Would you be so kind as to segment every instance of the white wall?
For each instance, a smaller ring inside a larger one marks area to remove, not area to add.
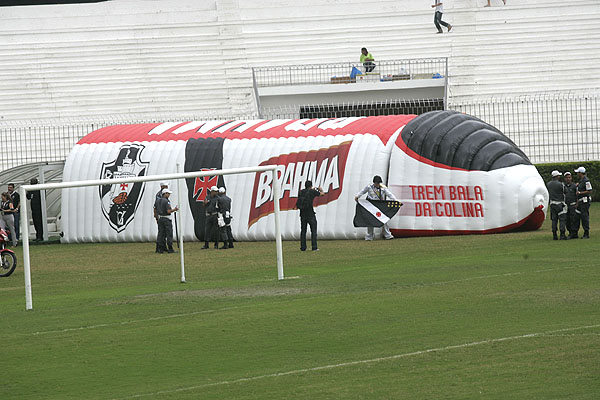
[[[251,74],[247,67],[325,62],[357,61],[360,47],[367,46],[378,60],[423,57],[450,56],[449,101],[552,90],[574,90],[600,87],[600,77],[596,67],[600,62],[600,29],[596,26],[600,13],[600,2],[596,0],[509,0],[505,7],[500,0],[493,0],[494,8],[484,8],[485,0],[451,0],[446,2],[444,19],[456,26],[451,34],[435,35],[431,2],[408,0],[381,1],[349,0],[259,0],[255,1],[223,0],[115,0],[95,4],[0,7],[0,121],[18,121],[53,118],[68,119],[123,115],[133,118],[145,118],[157,115],[195,115],[209,113],[247,113],[254,110]]]

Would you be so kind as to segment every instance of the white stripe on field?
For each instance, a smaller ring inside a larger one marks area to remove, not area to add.
[[[435,348],[394,355],[362,360],[352,361],[341,363],[294,370],[231,380],[186,387],[149,393],[139,394],[112,400],[122,400],[176,393],[217,386],[222,386],[284,376],[294,375],[357,365],[375,363],[399,359],[431,353],[477,346],[520,339],[537,337],[578,330],[599,328],[600,324],[590,325],[570,328],[566,328],[543,332],[525,334],[500,338],[483,340],[474,342]]]

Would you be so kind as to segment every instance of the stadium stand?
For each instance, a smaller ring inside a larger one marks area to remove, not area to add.
[[[373,2],[363,1],[325,2],[320,0],[243,2],[231,0],[178,0],[158,1],[114,0],[107,2],[73,5],[51,5],[3,8],[3,22],[0,33],[0,121],[26,121],[48,119],[69,120],[127,114],[128,119],[141,119],[158,114],[174,116],[216,112],[236,114],[253,112],[254,104],[250,67],[327,62],[353,61],[358,58],[360,48],[365,45],[378,60],[426,57],[449,57],[449,102],[496,96],[532,93],[549,90],[574,90],[600,87],[600,77],[593,72],[600,59],[600,34],[594,25],[600,14],[600,3],[596,0],[511,0],[507,6],[483,8],[484,0],[456,0],[447,2],[445,17],[455,27],[451,34],[435,35],[430,7],[426,3],[404,0]]]

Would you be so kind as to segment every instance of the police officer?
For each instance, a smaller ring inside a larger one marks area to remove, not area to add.
[[[169,254],[174,252],[172,245],[173,241],[173,228],[171,218],[171,214],[178,211],[178,207],[172,208],[169,198],[172,191],[166,188],[162,190],[162,197],[155,200],[155,209],[158,215],[158,230],[157,239],[158,253],[164,253],[166,250]],[[165,249],[165,240],[167,245]]]
[[[373,176],[373,184],[365,186],[355,197],[356,202],[362,195],[367,194],[366,198],[370,200],[389,200],[398,201],[391,191],[384,185],[382,183],[382,178],[378,175]],[[384,224],[382,231],[386,240],[390,240],[394,238],[389,229],[388,225]],[[373,240],[374,236],[374,227],[372,226],[367,227],[367,233],[365,237],[367,241]]]
[[[576,192],[577,198],[576,212],[575,235],[578,234],[580,223],[584,231],[582,239],[589,239],[589,210],[591,201],[592,187],[591,183],[586,175],[586,170],[582,165],[574,171],[578,173],[579,181]]]
[[[219,190],[219,202],[220,212],[222,216],[224,225],[220,228],[220,232],[221,240],[223,240],[224,244],[220,249],[228,249],[234,248],[232,232],[230,223],[231,221],[231,204],[232,200],[226,194],[226,189],[222,186]]]
[[[572,181],[572,174],[568,171],[564,173],[565,200],[567,205],[566,224],[566,228],[569,232],[568,239],[574,238],[578,237],[574,227],[576,217],[575,213],[576,209],[576,203],[577,199],[576,190],[577,186]]]
[[[160,185],[160,189],[156,194],[155,199],[155,203],[153,213],[158,226],[159,218],[156,208],[156,200],[157,200],[163,197],[163,191],[164,189],[168,189],[168,184],[165,182],[161,182]],[[155,253],[159,253],[159,249],[162,247],[163,249],[165,246],[164,242],[161,247],[160,245],[159,247],[158,241],[156,247]]]
[[[551,172],[552,180],[547,183],[547,188],[549,193],[553,240],[558,240],[557,229],[560,222],[560,240],[566,240],[567,238],[565,234],[567,207],[565,200],[566,188],[560,180],[562,175],[559,171],[555,170]]]
[[[215,240],[214,249],[218,248],[219,236],[218,218],[219,208],[218,186],[212,186],[209,195],[204,199],[205,215],[205,245],[200,249],[208,249],[210,240]]]

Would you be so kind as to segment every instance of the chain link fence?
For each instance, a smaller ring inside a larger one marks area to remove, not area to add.
[[[536,163],[600,160],[600,91],[592,93],[562,93],[451,102],[448,108],[475,116],[495,126],[511,139]],[[97,129],[110,125],[159,122],[217,120],[258,119],[258,115],[224,115],[220,112],[198,115],[156,117],[144,120],[115,116],[103,120],[85,121],[52,121],[30,123],[25,122],[0,124],[0,139],[4,146],[4,153],[0,160],[0,171],[31,163],[61,161],[65,160],[72,147],[85,135]],[[383,102],[363,102],[328,105],[301,105],[262,109],[260,114],[263,119],[295,118],[336,118],[340,117],[421,113],[443,108],[443,102],[439,99],[419,100],[391,100]]]

